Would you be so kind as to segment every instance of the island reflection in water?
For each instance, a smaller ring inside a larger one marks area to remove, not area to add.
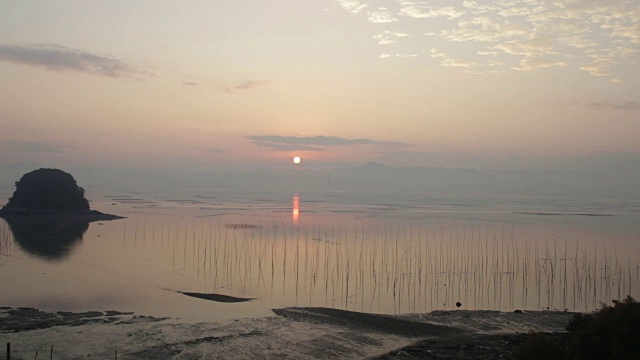
[[[89,227],[89,223],[84,223],[67,225],[45,222],[36,223],[32,222],[6,221],[12,233],[15,241],[21,249],[30,255],[42,259],[53,262],[58,262],[62,261],[71,255],[76,247],[82,240],[85,233]]]

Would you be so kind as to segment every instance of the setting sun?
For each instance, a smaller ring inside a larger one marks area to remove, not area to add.
[[[293,161],[295,164],[299,164],[301,162],[301,158],[297,156],[293,158]]]

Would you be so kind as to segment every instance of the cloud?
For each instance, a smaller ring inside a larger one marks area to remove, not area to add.
[[[372,23],[391,23],[399,21],[398,20],[398,19],[393,17],[390,12],[387,8],[382,7],[377,9],[379,10],[368,12],[368,16],[367,20]]]
[[[640,111],[640,104],[630,101],[626,101],[620,104],[614,104],[607,102],[596,102],[584,103],[572,101],[573,102],[557,102],[556,105],[567,106],[585,106],[594,109],[600,109],[602,110],[607,109],[611,110],[632,111]]]
[[[432,48],[431,50],[430,48],[430,56],[433,58],[446,58],[448,55],[445,53],[441,52],[436,49]]]
[[[556,41],[564,43],[566,47],[571,47],[579,49],[584,49],[597,46],[598,44],[596,41],[586,38],[582,35],[569,35],[571,36],[561,37],[557,38]]]
[[[479,51],[477,52],[479,55],[495,57],[496,56],[500,55],[500,53],[495,51]]]
[[[437,7],[430,6],[427,2],[421,2],[401,1],[400,13],[405,16],[412,18],[429,18],[444,17],[450,20],[457,18],[463,15],[465,11],[461,9],[457,9],[453,6]]]
[[[600,49],[590,49],[584,53],[586,53],[591,62],[583,64],[580,68],[580,70],[589,72],[592,76],[605,77],[613,75],[611,70],[611,66],[622,59],[632,57],[638,53],[638,50],[630,47],[618,46],[614,48]]]
[[[58,154],[65,153],[71,150],[75,149],[75,147],[71,145],[59,144],[53,144],[44,142],[28,141],[4,141],[1,143],[8,147],[12,150],[22,152],[41,153]]]
[[[598,62],[598,61],[593,63],[581,66],[579,69],[587,72],[594,76],[603,77],[613,75],[609,72],[610,64],[607,62]]]
[[[536,35],[524,40],[516,40],[504,42],[493,47],[496,49],[511,55],[522,55],[526,57],[536,55],[545,55],[554,54],[553,49],[553,45],[554,39],[548,36]]]
[[[480,66],[477,62],[472,61],[463,59],[454,58],[448,55],[447,53],[441,52],[436,49],[430,49],[429,53],[431,57],[437,59],[441,59],[440,62],[441,65],[447,67],[455,67],[468,68]]]
[[[525,71],[553,67],[563,67],[568,65],[566,62],[550,60],[549,59],[541,58],[533,56],[528,56],[521,59],[520,63],[512,67],[512,69],[517,70]]]
[[[394,31],[386,31],[373,36],[379,45],[397,44],[395,52],[410,54],[425,52],[425,47],[435,43],[451,52],[448,59],[468,59],[467,66],[476,63],[480,67],[495,67],[488,72],[510,70],[529,71],[537,69],[564,66],[600,77],[608,77],[611,82],[621,78],[614,70],[637,65],[637,58],[640,51],[640,3],[636,1],[574,0],[557,1],[523,0],[474,1],[470,0],[452,2],[438,1],[381,0],[374,3],[367,1],[337,1],[347,10],[370,22],[377,23],[393,22]],[[401,42],[397,34],[408,35],[408,31],[430,37],[428,42],[414,41]],[[440,61],[441,66],[450,66],[462,62]],[[488,54],[500,60],[489,63],[484,59]],[[465,47],[445,43],[465,43]]]
[[[619,110],[632,111],[636,111],[640,110],[640,104],[634,103],[636,102],[627,101],[621,104],[617,104],[593,102],[586,104],[590,107],[600,109],[608,109]]]
[[[444,59],[441,63],[442,66],[451,67],[461,67],[466,68],[475,67],[479,66],[479,64],[475,62],[467,60],[462,59],[450,58],[446,58],[448,59]]]
[[[611,27],[613,35],[619,37],[628,39],[632,42],[636,44],[640,44],[640,20],[634,24],[630,25],[622,24],[617,24]]]
[[[442,36],[446,39],[453,42],[465,42],[469,41],[476,42],[491,42],[518,37],[529,34],[530,30],[524,25],[511,23],[502,19],[495,19],[485,16],[479,16],[467,21],[463,19],[458,22],[458,28],[456,29],[442,31]]]
[[[335,0],[335,2],[339,4],[341,7],[350,12],[356,14],[360,12],[368,6],[368,5],[361,2],[362,1],[354,0]]]
[[[320,136],[306,137],[269,135],[263,136],[246,136],[250,141],[257,146],[275,151],[290,151],[295,150],[322,151],[328,147],[363,145],[367,145],[381,147],[403,147],[410,146],[410,144],[399,142],[384,142],[368,139],[349,139],[331,136]]]
[[[199,86],[200,84],[199,82],[193,81],[183,81],[183,84],[187,86]]]
[[[374,39],[378,40],[378,44],[381,45],[386,45],[394,43],[397,43],[397,39],[399,38],[411,36],[408,33],[404,32],[397,32],[386,30],[385,31],[379,34],[373,36]]]
[[[80,50],[49,44],[27,45],[26,46],[10,45],[0,45],[0,61],[45,68],[45,69],[59,72],[74,71],[116,78],[142,78],[152,75],[147,71],[137,67],[122,60],[116,58],[94,54]]]
[[[250,80],[248,79],[235,86],[235,89],[241,90],[242,89],[250,89],[266,84],[270,82],[269,80]]]
[[[464,70],[465,73],[467,73],[475,75],[479,75],[496,74],[503,73],[506,71],[502,70],[496,70],[482,71],[468,70]]]
[[[271,82],[270,80],[255,80],[245,79],[245,80],[235,85],[222,85],[218,86],[219,90],[224,92],[231,93],[238,91],[248,90],[263,86]]]

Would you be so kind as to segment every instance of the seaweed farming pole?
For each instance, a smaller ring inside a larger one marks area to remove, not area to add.
[[[6,348],[7,349],[6,356],[7,360],[10,360],[11,357],[10,352],[10,342],[8,342]]]

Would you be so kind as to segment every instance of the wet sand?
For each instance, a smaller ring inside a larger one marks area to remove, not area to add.
[[[62,312],[50,313],[28,308],[0,308],[0,348],[4,352],[6,342],[11,342],[12,359],[33,359],[36,353],[48,357],[53,345],[54,359],[69,359],[86,358],[117,359],[189,359],[193,358],[230,359],[268,358],[305,359],[313,358],[336,359],[360,359],[364,358],[387,359],[447,358],[458,359],[509,358],[531,331],[562,332],[572,313],[545,311],[537,312],[505,313],[494,311],[438,311],[427,314],[391,315],[378,315],[323,308],[287,308],[274,310],[274,316],[207,323],[184,322],[178,319],[148,317],[114,311],[97,311],[78,313]]]

